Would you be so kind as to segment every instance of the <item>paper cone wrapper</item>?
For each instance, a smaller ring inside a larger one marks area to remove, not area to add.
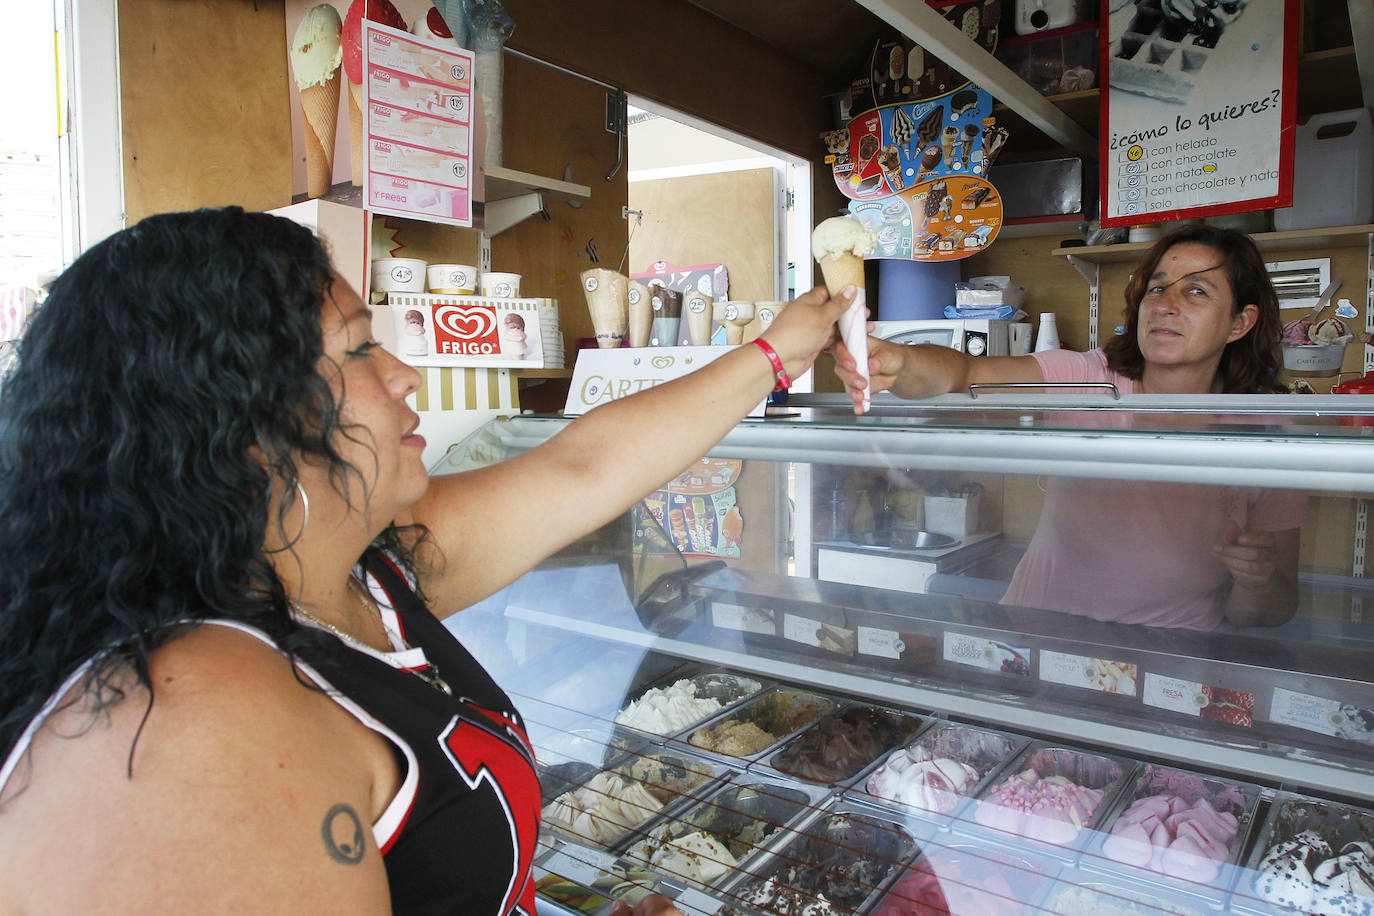
[[[300,91],[300,97],[305,133],[307,164],[307,193],[309,198],[318,198],[327,193],[332,185],[336,130],[339,107],[340,76],[336,69],[335,75],[324,83],[308,87]]]
[[[593,268],[582,272],[581,276],[596,339],[599,348],[618,348],[627,333],[628,317],[628,278],[618,272],[603,268]]]
[[[839,319],[839,326],[843,343],[855,359],[858,372],[865,381],[869,381],[868,362],[866,296],[864,281],[864,262],[862,258],[851,253],[845,253],[838,256],[826,256],[819,261],[827,288],[832,296],[836,296],[846,286],[852,284],[857,288],[857,293],[851,305]],[[869,389],[865,387],[861,411],[867,412],[870,404]]]
[[[349,82],[350,139],[351,143],[351,181],[354,186],[362,187],[362,142],[364,125],[362,107],[362,84]]]

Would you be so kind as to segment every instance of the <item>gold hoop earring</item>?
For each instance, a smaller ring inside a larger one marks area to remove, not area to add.
[[[268,554],[276,553],[292,549],[302,538],[308,526],[310,513],[310,507],[308,494],[299,480],[295,478],[293,482],[304,510],[303,517],[299,531],[294,537],[284,542],[282,546],[274,549],[265,549]]]

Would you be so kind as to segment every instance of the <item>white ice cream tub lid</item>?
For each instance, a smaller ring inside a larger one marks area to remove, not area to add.
[[[427,262],[421,259],[407,258],[379,258],[371,261],[371,289],[376,291],[425,293],[426,279]]]

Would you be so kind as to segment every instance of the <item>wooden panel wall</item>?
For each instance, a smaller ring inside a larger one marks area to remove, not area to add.
[[[724,263],[729,275],[729,298],[755,301],[775,299],[776,253],[774,215],[774,172],[768,168],[632,183],[629,188],[630,208],[643,212],[643,221],[630,238],[629,272],[644,272],[654,260],[661,259],[682,267],[706,263]]]
[[[154,212],[234,204],[250,209],[271,209],[291,203],[291,144],[284,6],[280,0],[118,0],[121,101],[127,225]]]
[[[560,320],[571,366],[574,341],[594,335],[580,284],[580,272],[593,265],[618,268],[627,247],[628,227],[620,212],[628,199],[626,170],[623,165],[609,182],[606,177],[616,158],[616,137],[604,128],[604,88],[555,70],[507,56],[504,81],[503,164],[510,168],[590,186],[591,198],[548,203],[548,220],[536,215],[492,239],[493,270],[521,272],[523,294],[559,299]]]

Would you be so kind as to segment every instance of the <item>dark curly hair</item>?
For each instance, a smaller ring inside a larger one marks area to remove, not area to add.
[[[1142,378],[1145,360],[1138,343],[1139,307],[1158,264],[1168,250],[1176,244],[1197,243],[1211,247],[1221,256],[1234,301],[1234,315],[1249,303],[1258,306],[1258,320],[1248,333],[1225,347],[1218,368],[1221,390],[1226,393],[1272,393],[1286,390],[1277,380],[1281,359],[1280,343],[1282,328],[1278,299],[1258,248],[1246,234],[1196,222],[1162,236],[1147,253],[1142,263],[1134,272],[1125,291],[1125,333],[1113,337],[1103,348],[1111,369],[1137,381]]]
[[[292,622],[283,589],[263,541],[271,525],[288,545],[294,536],[281,523],[297,498],[295,456],[315,456],[329,466],[334,487],[346,495],[363,474],[342,459],[332,443],[342,433],[337,402],[317,365],[322,355],[321,310],[334,275],[327,252],[309,230],[287,219],[230,208],[152,216],[92,247],[58,277],[22,341],[16,364],[0,389],[0,658],[0,760],[7,756],[22,730],[66,677],[89,658],[97,661],[85,679],[85,693],[98,709],[124,696],[116,684],[130,668],[148,691],[147,655],[170,638],[178,622],[228,617],[262,629],[290,653],[321,636]],[[393,528],[380,541],[410,559]]]

